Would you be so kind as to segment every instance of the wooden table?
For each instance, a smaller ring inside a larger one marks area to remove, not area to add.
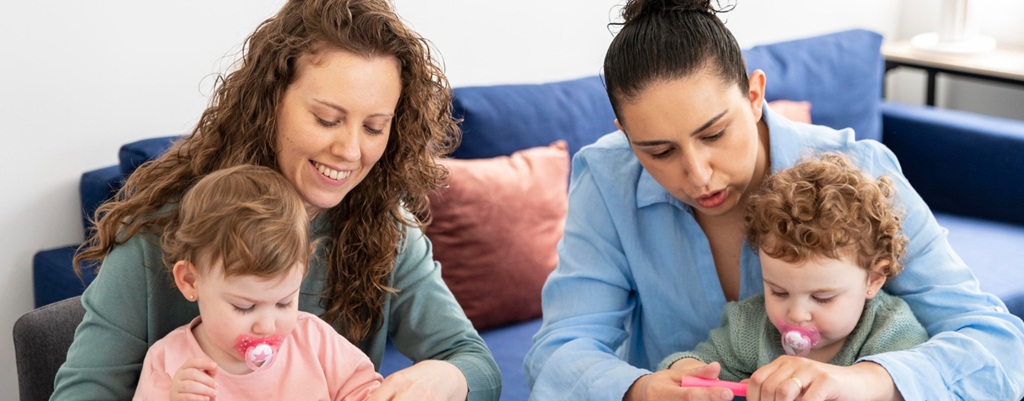
[[[941,53],[918,49],[912,46],[908,40],[883,43],[882,52],[885,59],[885,72],[900,67],[906,67],[924,70],[927,74],[927,82],[926,105],[935,106],[935,94],[936,78],[939,73],[968,77],[978,79],[1024,86],[1024,49],[1011,46],[999,45],[995,51],[973,54]]]

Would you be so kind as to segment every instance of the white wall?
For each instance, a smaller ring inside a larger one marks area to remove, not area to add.
[[[108,0],[97,2],[59,0],[47,2],[0,2],[0,135],[6,143],[0,154],[4,190],[0,194],[0,226],[5,230],[0,246],[0,360],[0,398],[14,399],[18,393],[10,329],[17,317],[32,308],[31,257],[37,250],[80,242],[82,233],[79,221],[77,186],[81,172],[114,164],[120,144],[143,138],[189,131],[207,102],[214,73],[224,71],[237,53],[244,36],[281,6],[284,0],[239,0],[155,2]],[[444,59],[453,86],[549,81],[597,74],[611,36],[605,26],[616,13],[618,0],[527,0],[516,2],[493,0],[396,0],[399,13],[433,43]],[[865,27],[889,34],[896,31],[898,5],[887,0],[823,3],[816,0],[778,0],[770,2],[741,0],[739,8],[725,17],[743,46],[812,35],[851,27]]]
[[[142,2],[127,0],[82,1],[61,0],[42,2],[20,1],[0,2],[0,134],[5,144],[0,150],[1,189],[0,194],[0,267],[0,399],[17,399],[18,390],[11,331],[15,319],[33,307],[31,260],[37,250],[80,242],[83,234],[79,217],[78,177],[85,171],[115,164],[120,144],[147,137],[188,131],[204,107],[211,83],[210,74],[225,67],[247,33],[281,6],[281,0],[243,0]]]

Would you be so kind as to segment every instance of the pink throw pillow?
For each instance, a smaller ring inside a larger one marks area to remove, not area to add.
[[[780,99],[769,102],[768,104],[771,109],[791,121],[811,124],[811,103],[808,101],[800,101],[784,100]]]
[[[557,264],[557,243],[562,237],[568,205],[567,190],[569,171],[569,155],[565,141],[558,141],[548,146],[525,149],[506,156],[484,159],[444,159],[440,161],[451,171],[449,187],[430,194],[432,222],[426,229],[426,234],[433,244],[434,258],[441,263],[442,277],[474,325],[478,330],[541,317],[541,289],[547,277]]]

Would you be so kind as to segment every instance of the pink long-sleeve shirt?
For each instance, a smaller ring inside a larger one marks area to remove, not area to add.
[[[382,379],[366,355],[340,335],[328,324],[314,315],[300,311],[296,325],[289,337],[283,342],[272,364],[264,369],[241,375],[232,374],[219,368],[214,377],[219,400],[364,400],[379,386]],[[154,344],[147,352],[134,400],[169,400],[169,388],[174,374],[189,358],[205,355],[191,331],[202,319],[198,317],[189,324],[176,329]]]

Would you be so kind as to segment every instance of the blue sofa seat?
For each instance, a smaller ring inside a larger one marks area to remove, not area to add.
[[[958,254],[972,270],[978,281],[981,289],[998,297],[1006,304],[1008,311],[1019,317],[1024,318],[1024,270],[1022,263],[1024,255],[1024,225],[1001,222],[948,213],[936,213],[936,218],[940,225],[948,230],[948,239]]]
[[[503,385],[500,400],[528,400],[529,392],[522,366],[522,361],[532,345],[532,336],[539,331],[542,322],[540,318],[502,327],[491,329],[481,333],[482,337],[487,344],[499,366],[502,375]],[[384,376],[409,366],[413,363],[398,351],[390,342],[385,350],[385,354],[380,371]]]

